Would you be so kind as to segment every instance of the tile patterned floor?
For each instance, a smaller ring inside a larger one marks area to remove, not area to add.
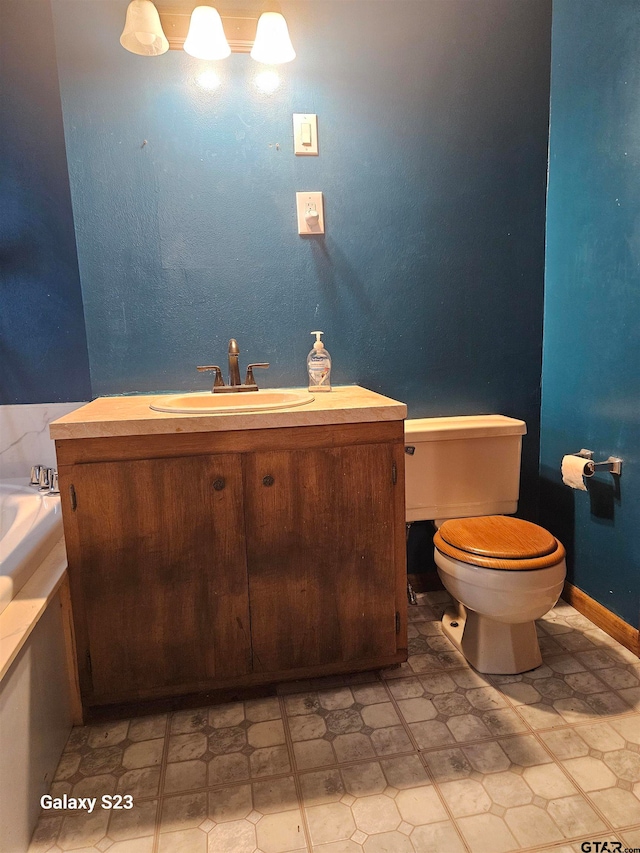
[[[391,670],[284,685],[275,697],[73,729],[50,793],[81,797],[120,793],[134,796],[133,810],[42,813],[29,853],[72,851],[79,853],[458,853],[499,853],[549,850],[578,853],[583,841],[617,841],[625,848],[640,848],[640,661],[562,601],[538,623],[544,665],[518,676],[484,676],[471,669],[441,633],[439,619],[449,598],[443,591],[419,596],[419,606],[410,608],[410,656],[407,663]]]

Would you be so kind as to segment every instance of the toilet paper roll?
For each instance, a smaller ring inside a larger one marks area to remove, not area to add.
[[[588,460],[583,457],[572,455],[565,455],[562,460],[561,470],[563,483],[575,489],[586,491],[587,489],[584,480],[584,474],[585,466]]]

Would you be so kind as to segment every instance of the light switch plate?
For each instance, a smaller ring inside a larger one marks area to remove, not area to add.
[[[293,114],[294,144],[294,153],[301,156],[318,155],[317,114]]]
[[[298,234],[303,235],[324,234],[324,223],[323,200],[322,192],[296,192],[296,201],[298,228]],[[308,222],[306,217],[310,210],[318,213],[318,218],[317,222]]]

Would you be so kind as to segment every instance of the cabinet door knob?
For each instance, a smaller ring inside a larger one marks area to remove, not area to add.
[[[273,476],[269,475],[268,475],[264,477],[262,482],[264,486],[271,486],[273,485],[275,481]]]
[[[213,486],[214,490],[219,491],[223,490],[225,488],[226,482],[225,484],[225,479],[221,477],[220,477],[215,480],[214,479]]]

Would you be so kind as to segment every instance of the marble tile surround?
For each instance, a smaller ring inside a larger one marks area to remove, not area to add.
[[[28,476],[32,465],[39,463],[54,468],[56,463],[54,442],[50,439],[48,426],[50,422],[84,405],[84,402],[72,402],[68,403],[45,403],[21,405],[8,405],[0,406],[0,479],[10,479]]]

